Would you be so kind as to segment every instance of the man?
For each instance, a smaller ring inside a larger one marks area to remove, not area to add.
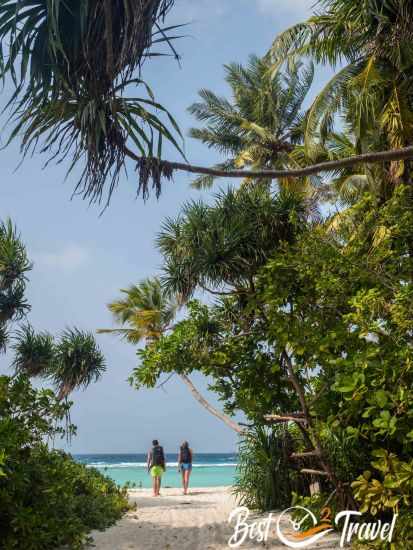
[[[148,472],[151,474],[153,482],[153,496],[160,496],[160,492],[161,480],[162,476],[165,471],[165,460],[163,448],[164,447],[160,446],[158,440],[154,439],[152,442],[152,449],[148,452],[147,461]]]

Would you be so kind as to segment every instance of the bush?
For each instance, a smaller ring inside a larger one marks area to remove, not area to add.
[[[45,550],[63,547],[81,549],[88,540],[88,533],[93,529],[104,529],[120,518],[128,506],[125,491],[119,490],[115,483],[98,472],[75,462],[71,456],[61,451],[50,449],[44,441],[65,433],[57,423],[67,417],[69,405],[59,403],[50,390],[34,390],[27,378],[20,376],[16,378],[0,377],[0,548],[6,550],[18,549],[31,550]],[[73,426],[67,428],[72,432]]]
[[[292,450],[292,436],[285,427],[277,427],[267,428],[258,426],[246,434],[240,444],[239,449],[237,476],[234,487],[234,494],[238,497],[240,505],[261,511],[266,511],[279,508],[285,508],[290,505],[292,497],[294,491],[301,492],[307,492],[308,490],[303,479],[291,467],[288,457]]]

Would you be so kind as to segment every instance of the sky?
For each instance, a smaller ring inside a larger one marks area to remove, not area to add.
[[[146,204],[136,197],[136,177],[131,169],[128,176],[122,176],[109,208],[100,217],[101,209],[97,206],[91,206],[77,197],[70,200],[76,178],[65,180],[65,165],[42,167],[46,159],[39,155],[26,159],[22,165],[17,141],[0,151],[1,174],[0,201],[0,219],[11,217],[21,234],[35,267],[29,276],[27,296],[32,306],[28,319],[37,330],[47,330],[56,335],[69,325],[92,331],[114,325],[105,305],[119,295],[119,290],[159,272],[162,260],[153,242],[165,216],[176,216],[185,201],[200,197],[199,192],[189,189],[190,177],[184,174],[176,174],[173,183],[166,184],[159,201],[151,197]],[[101,381],[72,395],[74,402],[71,417],[79,430],[69,449],[73,453],[136,453],[145,451],[153,438],[158,438],[168,452],[174,451],[182,440],[187,439],[196,452],[234,452],[237,442],[237,435],[200,406],[181,382],[173,378],[161,389],[135,391],[128,385],[127,378],[137,363],[135,348],[108,335],[98,335],[97,340],[107,360],[107,371]],[[172,58],[154,58],[145,64],[143,76],[155,93],[157,100],[171,111],[185,135],[194,123],[186,108],[196,100],[198,89],[208,88],[219,94],[229,95],[224,79],[223,65],[233,61],[245,63],[251,53],[264,55],[277,33],[308,16],[314,0],[178,0],[165,24],[188,23],[183,32],[186,36],[174,44],[182,58],[179,66]],[[185,141],[186,154],[191,163],[209,165],[219,160],[215,153],[186,136]],[[207,391],[207,381],[194,374],[192,380],[211,402],[220,407],[214,395]],[[315,89],[320,88],[329,72],[321,68],[317,73]],[[9,357],[1,357],[0,372],[9,373]],[[0,104],[7,103],[4,92]]]

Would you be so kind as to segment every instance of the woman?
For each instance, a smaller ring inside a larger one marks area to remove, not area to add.
[[[190,449],[187,441],[184,441],[181,446],[179,451],[178,460],[178,468],[182,475],[183,494],[187,495],[188,490],[189,480],[192,468],[193,454],[192,449]]]

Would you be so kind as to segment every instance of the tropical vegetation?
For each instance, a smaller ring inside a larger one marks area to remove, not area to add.
[[[314,67],[311,62],[307,66],[299,62],[289,65],[283,73],[271,74],[271,65],[267,60],[251,55],[247,67],[233,62],[225,67],[225,79],[231,89],[232,100],[217,96],[213,91],[204,89],[199,92],[200,100],[189,107],[189,111],[204,127],[190,129],[190,136],[225,156],[225,161],[214,168],[228,170],[248,167],[252,169],[288,168],[300,166],[302,158],[303,127],[304,113],[303,104],[313,83]],[[280,179],[279,184],[290,188],[294,185],[302,189],[318,183],[318,177],[311,178],[289,179]],[[203,175],[195,179],[191,186],[199,189],[211,187],[214,182],[213,175]],[[260,178],[261,183],[271,183],[267,178]],[[250,181],[247,176],[243,183]]]
[[[217,192],[214,203],[197,201],[185,204],[178,218],[165,220],[156,242],[164,260],[159,280],[167,293],[180,297],[184,316],[138,352],[138,364],[130,378],[136,388],[157,386],[164,375],[204,373],[228,416],[242,410],[250,424],[243,431],[236,490],[242,502],[262,510],[301,502],[319,512],[327,503],[335,509],[358,509],[369,517],[385,520],[398,513],[398,521],[392,549],[413,544],[411,512],[412,425],[410,365],[413,257],[411,161],[398,159],[383,163],[349,165],[311,182],[317,193],[309,192],[308,180],[296,180],[293,186],[280,177],[275,183],[261,176],[247,177],[239,188]],[[410,146],[413,126],[411,85],[413,15],[409,1],[397,0],[358,3],[350,0],[326,0],[319,2],[315,15],[278,36],[265,59],[251,58],[248,67],[230,63],[224,70],[233,95],[230,100],[203,89],[200,102],[189,107],[201,126],[190,131],[192,136],[219,152],[224,159],[216,168],[223,172],[245,167],[273,169]],[[342,66],[302,115],[301,106],[311,83],[311,62]],[[195,188],[211,187],[214,171],[195,179]],[[321,203],[337,207],[332,215]],[[256,464],[256,478],[247,465]]]
[[[53,448],[53,441],[67,434],[73,434],[75,429],[71,424],[62,427],[70,410],[70,403],[59,401],[51,390],[44,389],[34,390],[27,376],[19,375],[14,377],[0,376],[0,515],[2,520],[0,524],[0,547],[6,550],[17,549],[40,550],[60,548],[84,549],[90,540],[89,533],[94,529],[104,529],[120,519],[128,507],[125,491],[121,491],[113,481],[98,472],[76,462],[71,456]]]
[[[69,173],[80,163],[82,171],[74,191],[90,201],[109,201],[128,158],[161,156],[163,140],[170,142],[181,154],[180,132],[176,122],[166,109],[157,102],[151,89],[141,78],[141,69],[145,59],[164,53],[154,49],[164,43],[173,55],[177,54],[172,44],[175,27],[163,28],[164,18],[174,3],[174,0],[152,0],[138,4],[131,0],[95,2],[52,0],[2,0],[0,6],[0,75],[3,80],[8,79],[15,89],[7,103],[10,113],[9,123],[12,127],[8,140],[20,139],[22,155],[38,150],[48,157],[48,162],[54,161],[61,162],[70,154]],[[148,189],[144,186],[139,189],[145,197]]]
[[[100,377],[105,368],[105,360],[92,334],[76,329],[66,329],[57,339],[45,332],[36,333],[28,323],[13,331],[13,323],[22,321],[30,307],[25,297],[28,273],[32,268],[23,242],[12,222],[0,223],[0,329],[3,353],[8,349],[12,352],[12,375],[0,377],[0,547],[6,550],[16,549],[41,550],[65,547],[80,549],[89,541],[89,533],[94,529],[104,529],[122,516],[128,506],[124,492],[119,490],[115,483],[101,474],[78,463],[69,455],[54,448],[56,440],[73,437],[77,429],[70,422],[70,403],[67,396],[75,389],[85,387]],[[35,389],[30,382],[33,377],[40,377],[52,383],[54,389]]]
[[[0,2],[0,41],[10,40],[10,52],[0,55],[2,76],[15,82],[10,104],[15,125],[9,140],[22,136],[22,153],[26,153],[43,138],[43,151],[59,160],[71,152],[72,168],[82,159],[86,160],[77,190],[91,200],[101,200],[107,180],[109,198],[129,157],[137,163],[139,190],[147,197],[151,181],[159,196],[162,177],[172,178],[174,168],[196,173],[195,188],[210,188],[217,176],[243,177],[241,185],[216,192],[211,200],[186,202],[179,215],[164,221],[155,243],[162,257],[162,269],[155,277],[133,284],[108,305],[117,326],[98,331],[117,335],[134,345],[141,344],[130,380],[134,388],[155,387],[177,374],[202,404],[241,435],[239,472],[235,490],[241,502],[263,511],[294,502],[313,508],[358,509],[370,519],[386,521],[395,513],[399,516],[390,550],[413,547],[413,428],[412,387],[413,235],[412,152],[413,126],[413,9],[410,0],[319,0],[311,18],[279,34],[265,57],[251,57],[247,66],[231,63],[224,68],[232,97],[220,97],[208,88],[200,91],[200,100],[189,108],[199,125],[190,134],[223,157],[212,170],[163,160],[162,143],[166,138],[181,152],[179,126],[135,72],[154,53],[153,44],[162,43],[175,52],[168,29],[161,26],[173,0],[153,0],[135,10],[129,1],[90,3],[38,0],[27,2]],[[63,419],[67,413],[69,393],[101,377],[105,363],[92,335],[73,328],[55,337],[22,324],[13,341],[15,376],[3,380],[3,400],[8,411],[28,393],[34,405],[24,412],[33,416],[26,434],[0,451],[0,498],[21,502],[8,485],[16,452],[28,457],[22,471],[32,472],[32,459],[43,465],[46,482],[53,486],[51,471],[61,460],[77,480],[87,474],[67,457],[47,450],[39,440],[63,431],[47,418]],[[7,346],[9,321],[21,321],[30,307],[23,296],[30,262],[11,222],[0,226],[0,348]],[[89,527],[117,518],[123,505],[122,496],[109,483],[102,517],[85,516],[78,539],[65,539],[62,543],[81,544]],[[189,380],[193,372],[204,374],[222,403],[223,413],[209,405]],[[311,102],[310,97],[316,64],[333,66],[335,75]],[[58,395],[31,390],[28,378],[38,375],[51,382]],[[96,476],[88,489],[87,505],[104,481]],[[231,417],[240,410],[249,424],[241,426]],[[126,94],[132,85],[146,93],[137,97]],[[40,422],[38,400],[45,406],[45,418]],[[15,513],[24,518],[25,503]],[[17,546],[10,531],[9,548]],[[50,542],[57,543],[50,527]]]

